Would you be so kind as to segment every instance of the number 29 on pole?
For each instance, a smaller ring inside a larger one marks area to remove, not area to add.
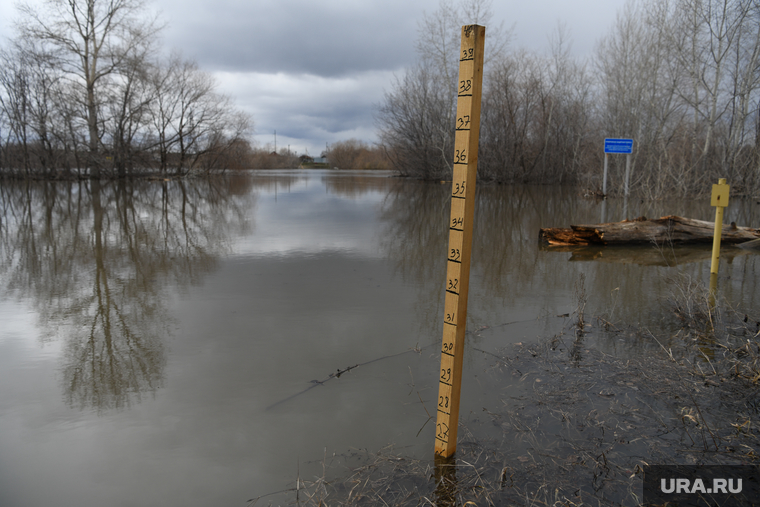
[[[456,449],[466,319],[473,223],[480,117],[485,27],[477,25],[462,26],[459,74],[457,93],[457,108],[450,220],[445,291],[444,317],[435,443],[435,454],[442,457],[451,457]]]

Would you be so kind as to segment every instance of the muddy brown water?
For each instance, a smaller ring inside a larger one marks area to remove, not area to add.
[[[244,505],[249,498],[293,487],[296,478],[319,475],[323,457],[358,449],[371,452],[392,444],[410,456],[433,458],[433,424],[425,424],[436,399],[448,215],[448,186],[391,178],[389,173],[329,171],[253,172],[179,181],[63,182],[3,182],[0,188],[0,506]],[[488,353],[567,330],[577,306],[576,284],[584,274],[588,317],[664,330],[671,326],[666,299],[677,275],[709,279],[710,246],[589,249],[560,252],[541,250],[537,242],[539,228],[673,214],[706,220],[715,218],[708,198],[665,202],[611,199],[604,205],[580,196],[577,188],[481,185],[478,190],[461,419],[477,415],[505,389],[486,373],[494,359]],[[722,251],[719,294],[735,307],[758,308],[760,256],[740,249]],[[752,199],[732,199],[725,222],[760,227],[760,206]],[[645,354],[639,343],[599,333],[590,345],[619,357]]]

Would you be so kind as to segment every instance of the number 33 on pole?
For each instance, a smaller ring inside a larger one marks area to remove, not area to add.
[[[442,457],[451,457],[456,449],[464,345],[472,236],[480,118],[485,27],[477,25],[462,26],[457,106],[453,175],[451,199],[451,212],[445,293],[444,318],[435,442],[435,454]]]

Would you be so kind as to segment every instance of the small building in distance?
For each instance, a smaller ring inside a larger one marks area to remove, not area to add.
[[[299,157],[301,162],[299,168],[329,168],[329,164],[327,158],[323,157],[313,157],[304,154]]]

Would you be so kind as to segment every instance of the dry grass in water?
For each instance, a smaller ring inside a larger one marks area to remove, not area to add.
[[[431,459],[412,459],[390,446],[375,453],[356,451],[323,459],[323,476],[307,482],[299,478],[296,486],[279,497],[277,505],[489,505],[573,507],[639,505],[644,464],[756,464],[760,451],[758,420],[760,408],[760,320],[725,307],[713,308],[703,285],[682,278],[669,300],[674,315],[682,325],[672,336],[658,338],[645,329],[630,328],[607,335],[618,339],[639,341],[648,352],[639,359],[619,359],[584,345],[584,337],[603,330],[581,326],[584,302],[582,281],[576,285],[579,313],[571,328],[541,343],[516,345],[496,352],[489,371],[503,386],[500,403],[460,422],[460,441],[455,461],[436,466]],[[275,499],[260,497],[250,504],[267,505]]]

